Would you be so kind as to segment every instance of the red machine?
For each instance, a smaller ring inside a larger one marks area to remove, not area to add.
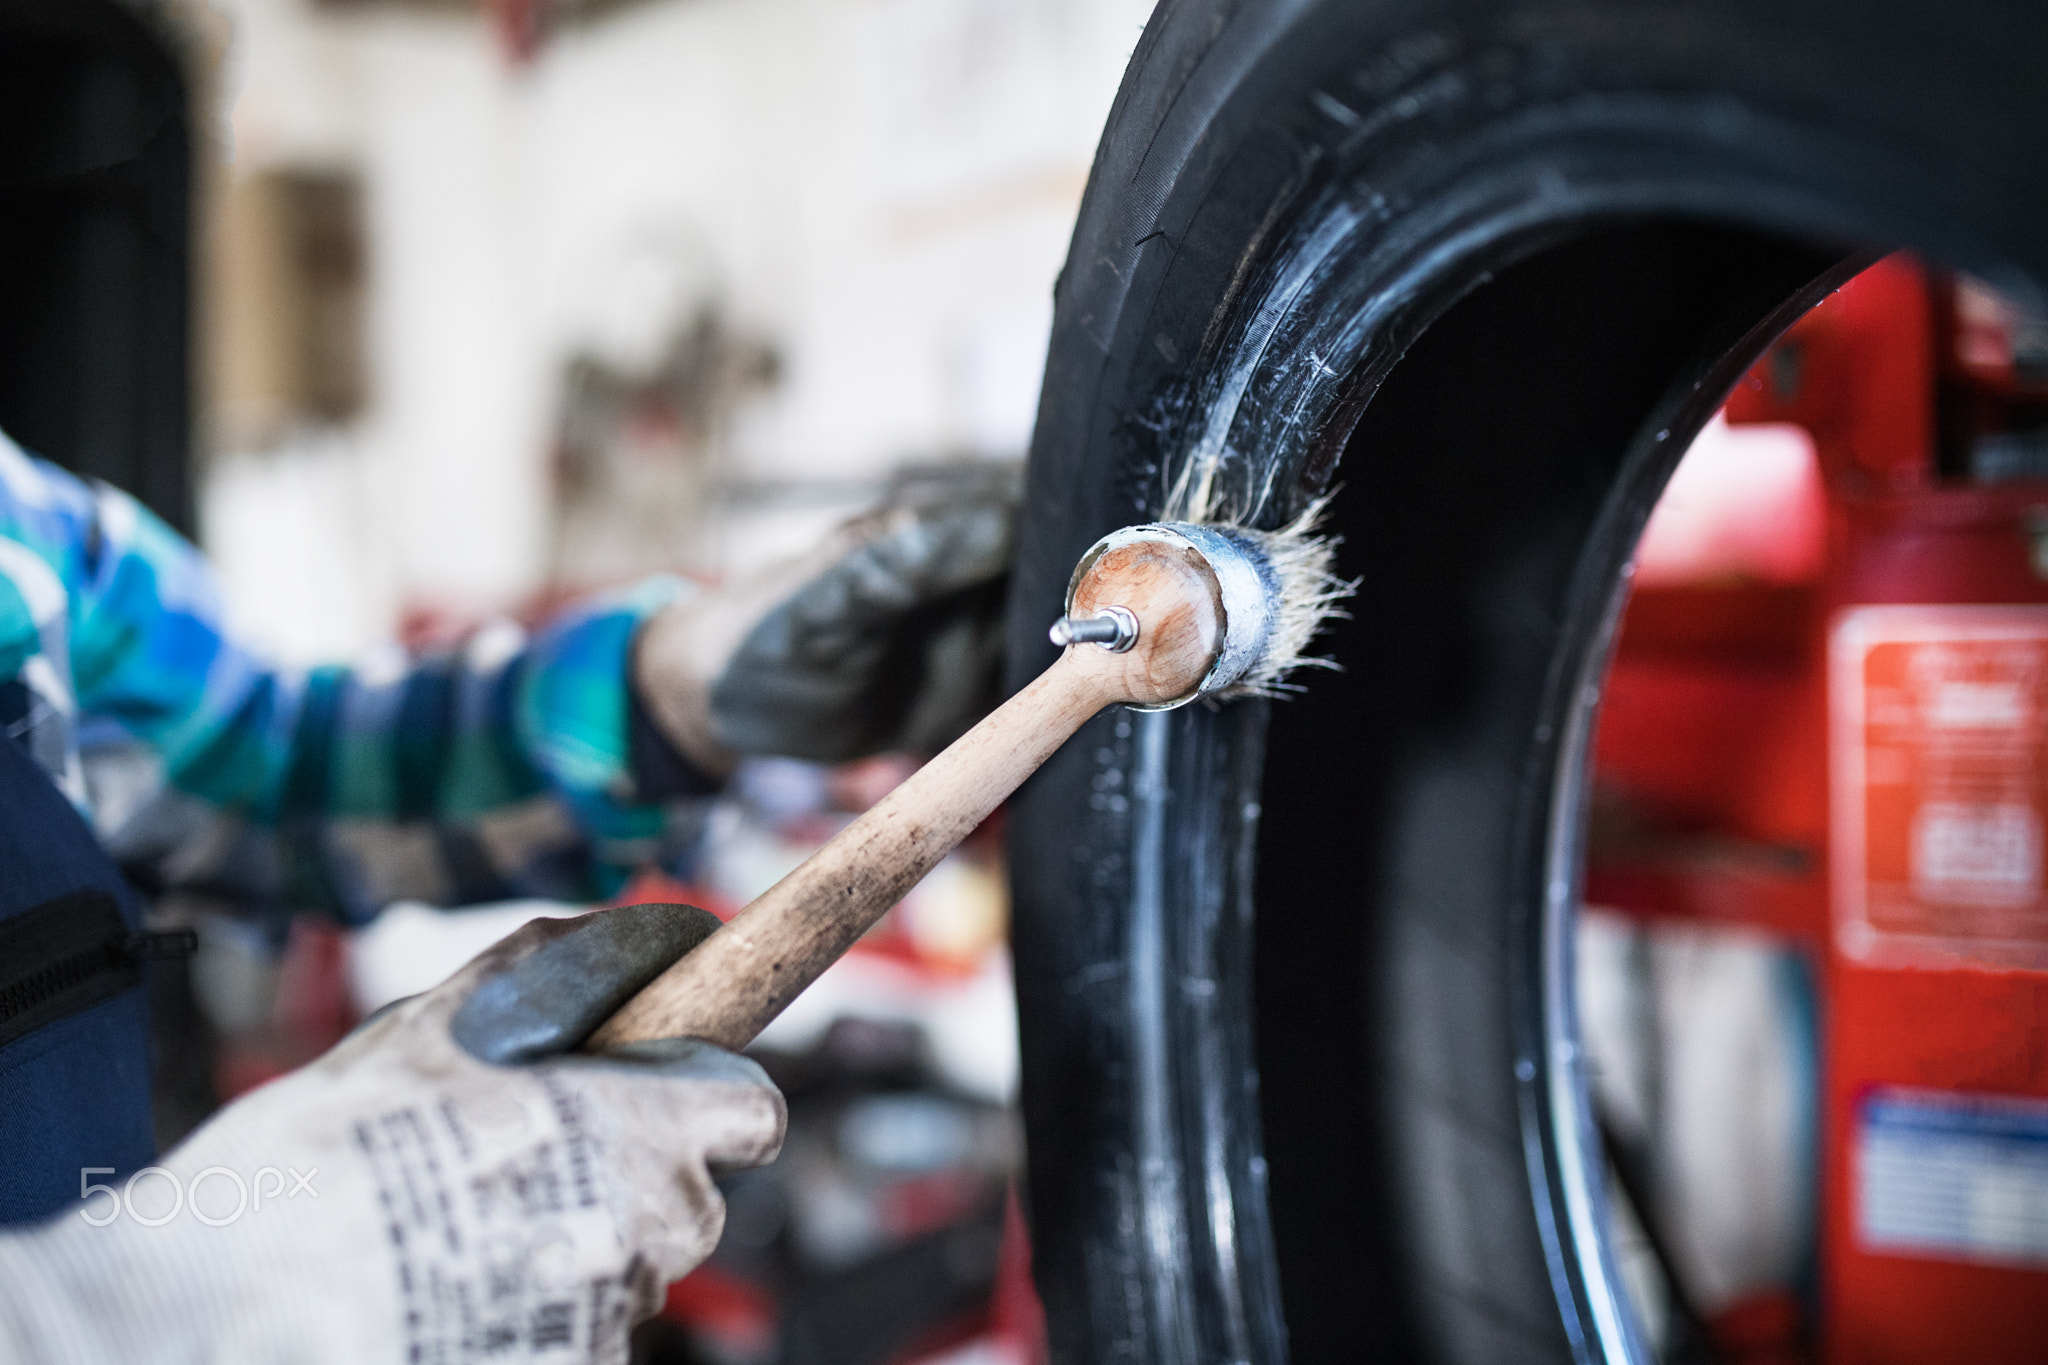
[[[1817,478],[1782,480],[1712,542],[1678,546],[1679,570],[1659,573],[1649,551],[1625,622],[1598,735],[1587,900],[1649,921],[1763,930],[1805,954],[1818,1003],[1817,1262],[1809,1282],[1784,1285],[1775,1313],[1738,1303],[1708,1315],[1724,1356],[1851,1365],[2032,1362],[2048,1358],[2048,809],[2048,368],[2025,319],[1983,287],[1894,256],[1865,272],[1795,325],[1747,376],[1723,410],[1733,429],[1789,422],[1810,436]]]

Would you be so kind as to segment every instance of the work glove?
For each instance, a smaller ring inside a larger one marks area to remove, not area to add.
[[[111,1186],[34,1231],[0,1238],[0,1358],[12,1362],[439,1362],[624,1362],[630,1328],[660,1307],[665,1285],[693,1268],[717,1243],[725,1213],[712,1174],[770,1160],[780,1146],[786,1112],[780,1095],[754,1062],[691,1039],[644,1043],[591,1057],[570,1050],[633,992],[716,927],[716,919],[691,907],[647,905],[528,924],[434,990],[386,1008],[319,1060],[231,1104],[148,1173]]]
[[[741,755],[776,755],[832,763],[889,750],[932,752],[948,743],[994,705],[998,680],[1003,599],[1014,521],[1014,495],[1005,487],[896,503],[845,524],[815,550],[730,588],[701,592],[665,607],[642,628],[635,650],[636,687],[667,739],[699,767],[720,775]]]

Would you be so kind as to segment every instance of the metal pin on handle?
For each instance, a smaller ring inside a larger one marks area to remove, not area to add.
[[[1086,618],[1062,617],[1053,624],[1049,633],[1052,644],[1063,648],[1071,644],[1090,643],[1097,644],[1114,653],[1125,652],[1135,645],[1139,636],[1139,626],[1134,614],[1118,605],[1103,608],[1101,614]]]

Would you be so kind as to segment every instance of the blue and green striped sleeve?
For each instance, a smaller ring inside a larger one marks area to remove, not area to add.
[[[84,482],[8,447],[0,452],[0,535],[35,557],[68,594],[62,630],[6,627],[27,601],[0,555],[0,666],[19,674],[33,655],[67,678],[78,721],[110,720],[159,757],[168,791],[215,827],[203,838],[183,838],[169,881],[234,888],[257,899],[311,903],[353,922],[404,896],[446,903],[519,895],[588,896],[609,892],[663,831],[663,806],[639,797],[634,780],[628,672],[634,633],[678,588],[665,580],[580,606],[528,637],[510,625],[493,626],[439,657],[303,671],[274,667],[225,631],[221,601],[211,574],[197,550],[124,493]]]

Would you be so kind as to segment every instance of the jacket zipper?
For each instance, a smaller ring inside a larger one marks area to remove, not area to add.
[[[0,1025],[77,988],[99,973],[123,972],[145,961],[172,959],[190,954],[197,946],[197,935],[191,930],[129,932],[87,951],[56,961],[0,990]]]
[[[196,947],[196,935],[189,930],[139,931],[127,926],[112,895],[95,888],[70,893],[0,921],[0,1047],[139,985],[143,962],[186,955]]]

